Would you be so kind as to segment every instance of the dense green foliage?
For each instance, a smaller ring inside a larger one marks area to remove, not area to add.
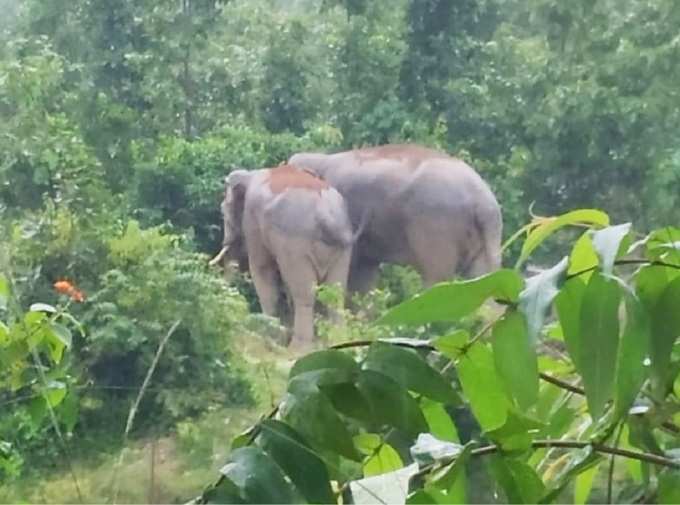
[[[389,310],[377,324],[418,326],[438,322],[453,323],[448,332],[430,339],[381,338],[341,344],[300,358],[291,369],[284,398],[272,414],[232,441],[232,451],[218,481],[204,492],[199,503],[335,503],[337,494],[354,503],[477,503],[491,500],[485,489],[501,492],[510,503],[585,502],[591,496],[597,501],[673,503],[680,477],[680,347],[677,308],[680,303],[679,229],[663,228],[634,243],[630,225],[609,226],[607,215],[586,209],[531,225],[522,250],[537,246],[561,227],[591,222],[593,229],[584,232],[566,257],[554,267],[524,280],[516,270],[504,269],[473,280],[441,283]],[[503,307],[474,335],[458,324],[492,298]],[[617,473],[617,487],[606,489],[613,476],[614,455],[629,459],[624,475]],[[461,431],[461,411],[469,409],[474,417],[474,429]],[[485,460],[472,481],[467,478],[477,459]]]
[[[529,220],[530,204],[539,215],[556,215],[580,207],[604,208],[617,222],[634,221],[644,231],[677,221],[680,189],[678,86],[680,78],[679,5],[673,0],[606,0],[567,2],[552,0],[138,0],[0,0],[0,272],[11,287],[13,304],[0,307],[0,320],[9,328],[29,315],[34,302],[52,303],[60,311],[65,299],[52,289],[55,282],[67,278],[86,294],[83,303],[70,303],[68,310],[84,327],[74,333],[67,359],[55,364],[54,380],[64,384],[80,415],[56,419],[82,452],[119,447],[125,417],[164,335],[180,319],[154,374],[155,387],[146,392],[133,436],[165,429],[214,405],[244,405],[253,400],[233,342],[262,322],[248,313],[258,306],[247,278],[225,283],[205,262],[219,248],[221,229],[219,210],[223,178],[231,169],[277,165],[298,150],[332,150],[386,142],[414,141],[443,149],[468,161],[488,180],[502,205],[506,230],[513,231]],[[0,480],[7,482],[48,466],[63,467],[51,420],[32,407],[45,386],[30,380],[37,366],[31,357],[15,382],[0,389]],[[615,337],[614,301],[620,298],[629,315],[644,311],[608,277],[612,266],[603,260],[603,276],[561,286],[556,311],[573,310],[574,299],[587,298],[583,314],[603,344],[599,357],[612,353],[648,325],[665,336],[649,357],[671,371],[673,330],[659,314],[673,312],[674,287],[637,328],[621,322],[619,344]],[[319,326],[326,339],[408,335],[411,330],[366,328],[365,323],[420,289],[413,272],[390,265],[381,281],[381,290],[359,304],[343,330]],[[554,264],[574,233],[538,247],[551,229],[576,221],[604,227],[602,214],[586,213],[551,221],[522,246],[515,240],[506,251],[506,262]],[[502,381],[524,386],[508,398],[526,407],[535,399],[534,385],[491,354],[513,345],[509,338],[521,324],[514,315],[494,329],[494,348],[473,348],[484,368],[497,368]],[[588,396],[588,409],[606,416],[612,384],[619,384],[615,368],[581,365],[579,345],[566,324],[563,335]],[[551,303],[559,268],[527,284],[521,310],[542,313]],[[669,274],[650,269],[636,277],[641,299],[655,299]],[[344,449],[397,461],[389,448],[370,435]],[[580,239],[572,254],[588,266],[597,256],[586,239]],[[500,482],[531,470],[497,463]],[[433,338],[450,325],[450,316],[417,332]],[[526,327],[534,342],[541,330],[541,320],[529,319]],[[419,401],[427,422],[442,409]],[[469,300],[496,295],[494,280]],[[654,372],[654,398],[659,400],[665,378]],[[531,346],[522,346],[524,369],[532,370]],[[3,353],[23,337],[0,338]],[[672,478],[663,476],[658,488],[673,488]],[[437,436],[454,440],[448,423]],[[276,452],[279,438],[260,442]],[[461,323],[469,331],[482,313]],[[632,374],[628,394],[643,379]],[[508,272],[502,289],[516,289]],[[500,381],[491,376],[486,386],[493,391]],[[647,245],[675,242],[658,236]],[[436,302],[417,317],[438,311]],[[603,294],[612,296],[609,304],[598,303]],[[242,456],[260,462],[260,453]],[[368,378],[366,388],[382,387]],[[474,415],[488,409],[471,405]],[[397,397],[413,406],[400,389]]]

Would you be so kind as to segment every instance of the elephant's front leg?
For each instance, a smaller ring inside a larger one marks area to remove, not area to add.
[[[264,314],[273,317],[277,317],[278,306],[280,295],[280,287],[278,281],[278,273],[276,265],[272,258],[272,261],[265,261],[251,262],[251,275],[258,298]]]

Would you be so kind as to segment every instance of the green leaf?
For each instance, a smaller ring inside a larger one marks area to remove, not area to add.
[[[454,333],[439,337],[433,340],[432,345],[440,352],[452,360],[457,360],[465,349],[470,337],[469,331],[463,330],[456,330]]]
[[[510,410],[505,423],[502,427],[485,432],[487,436],[501,447],[505,451],[525,451],[530,448],[535,436],[545,425],[540,422],[514,411]]]
[[[52,333],[66,348],[70,348],[72,344],[72,334],[70,330],[65,326],[59,323],[51,322],[50,326]]]
[[[60,404],[65,397],[67,393],[66,385],[59,381],[50,381],[44,393],[46,399],[51,407],[55,407]]]
[[[4,347],[9,340],[9,329],[1,320],[0,322],[0,347]]]
[[[591,237],[589,233],[585,233],[576,241],[569,258],[569,267],[567,273],[569,276],[578,274],[579,278],[586,282],[592,274],[592,270],[599,264],[598,256],[594,248]]]
[[[649,347],[650,331],[651,325],[647,311],[640,301],[629,296],[626,300],[626,324],[622,336],[617,361],[615,395],[615,419],[617,420],[626,415],[636,398],[648,374],[648,368],[645,364]]]
[[[72,388],[58,406],[57,413],[60,421],[65,425],[67,432],[72,432],[78,420],[78,415],[80,406],[79,397]]]
[[[579,358],[574,361],[582,378],[591,417],[596,420],[602,416],[606,402],[612,397],[619,340],[619,324],[618,313],[621,296],[620,286],[615,280],[609,279],[596,272],[591,278],[584,293],[581,310],[579,339],[578,346]]]
[[[599,469],[599,464],[581,473],[574,478],[574,504],[586,504],[593,486],[594,481]]]
[[[598,210],[592,209],[582,209],[580,210],[575,210],[554,218],[548,219],[543,223],[533,229],[525,241],[522,248],[516,267],[517,268],[522,265],[535,249],[547,238],[556,231],[568,225],[585,224],[593,225],[602,227],[609,225],[609,217],[604,213]]]
[[[295,495],[291,487],[286,480],[280,468],[259,448],[251,446],[237,449],[230,454],[226,465],[221,469],[221,473],[235,485],[246,503],[263,504],[296,503]]]
[[[363,469],[364,476],[368,477],[385,474],[402,468],[404,466],[400,456],[394,448],[388,444],[383,442],[379,446],[375,452],[368,458],[364,464]]]
[[[290,479],[304,498],[310,503],[331,503],[335,501],[330,485],[330,478],[324,461],[314,452],[301,435],[284,423],[274,420],[264,420],[260,424],[261,431],[257,441],[262,449],[269,454]]]
[[[362,369],[379,372],[390,377],[407,389],[419,393],[439,402],[445,403],[458,404],[460,401],[453,387],[418,354],[412,350],[398,347],[393,345],[376,342],[371,345],[367,355],[362,364]]]
[[[530,343],[525,320],[523,314],[516,311],[510,311],[499,321],[494,325],[492,344],[496,369],[499,377],[503,382],[513,398],[522,409],[527,409],[536,403],[538,398],[539,382],[538,368],[536,351]]]
[[[389,310],[383,317],[378,320],[377,324],[406,325],[419,325],[436,322],[451,322],[459,320],[475,311],[490,297],[500,298],[512,302],[517,301],[522,284],[522,280],[518,273],[512,270],[503,269],[472,280],[447,282],[438,284]]]
[[[572,278],[566,282],[555,299],[555,303],[566,346],[569,353],[575,366],[579,371],[584,366],[580,363],[581,349],[583,338],[581,334],[581,311],[584,295],[586,291],[586,284],[579,278]]]
[[[613,270],[615,260],[617,259],[621,250],[625,252],[626,246],[624,239],[629,235],[631,228],[631,224],[628,223],[619,225],[607,227],[601,230],[593,232],[592,242],[595,250],[599,258],[602,272],[607,275],[611,275]]]
[[[635,287],[637,295],[646,307],[648,311],[653,312],[656,304],[669,283],[668,268],[662,266],[652,265],[641,267],[635,274]]]
[[[367,400],[354,383],[340,383],[321,386],[321,389],[331,401],[335,409],[342,414],[360,421],[369,425],[374,421],[371,415],[371,408]]]
[[[526,287],[520,294],[519,303],[519,307],[526,317],[529,338],[532,343],[535,343],[542,328],[549,309],[554,299],[557,295],[559,291],[557,286],[563,279],[567,269],[568,263],[568,258],[564,257],[556,266],[526,280]]]
[[[224,477],[219,480],[219,482],[205,490],[202,496],[202,502],[210,504],[242,504],[247,503],[241,495],[239,489],[229,478]]]
[[[425,487],[429,494],[433,489],[444,490],[446,494],[441,502],[449,504],[467,503],[466,476],[465,466],[469,460],[473,447],[473,443],[468,443],[463,447],[461,452],[452,463],[434,472]]]
[[[419,433],[427,431],[427,423],[415,399],[401,386],[391,378],[383,374],[368,370],[363,370],[360,374],[356,385],[368,402],[371,417],[378,426],[387,425],[402,431],[414,439]]]
[[[423,396],[420,400],[420,406],[429,428],[429,432],[439,439],[452,442],[460,442],[457,429],[451,417],[442,404],[433,401]]]
[[[659,476],[658,491],[658,504],[676,504],[680,503],[680,471],[671,469],[667,469]]]
[[[499,455],[495,455],[490,458],[490,464],[492,472],[505,492],[509,503],[537,503],[543,495],[545,491],[545,487],[541,479],[529,465],[520,460],[504,457]]]
[[[496,373],[493,354],[489,346],[476,342],[458,362],[457,369],[459,377],[465,396],[469,402],[474,415],[484,431],[491,431],[504,425],[507,419],[509,403],[503,391],[503,386]]]
[[[323,350],[309,354],[296,361],[289,373],[289,380],[301,374],[308,372],[326,369],[339,369],[344,370],[351,374],[358,372],[359,366],[352,357],[346,353],[339,350],[334,350]]]
[[[9,283],[7,279],[4,275],[0,274],[0,310],[7,310],[7,304],[9,299],[10,293]]]
[[[350,435],[344,422],[339,416],[328,397],[320,390],[314,382],[302,380],[294,380],[289,385],[289,392],[286,396],[280,410],[281,416],[292,428],[299,432],[312,444],[316,447],[322,447],[353,460],[359,461],[361,457],[356,452]],[[302,379],[306,376],[314,375],[314,372],[308,372],[295,378]]]
[[[374,433],[362,433],[353,437],[353,441],[358,451],[367,456],[372,455],[380,446],[383,442],[383,438],[379,435]]]
[[[659,395],[665,396],[666,383],[669,377],[672,350],[675,342],[680,333],[680,294],[680,278],[676,278],[666,286],[655,305],[652,314],[652,330],[650,344],[651,372],[655,382],[655,388]]]

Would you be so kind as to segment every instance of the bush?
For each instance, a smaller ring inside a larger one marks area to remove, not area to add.
[[[137,145],[135,152],[136,161],[135,176],[131,191],[131,201],[140,220],[145,224],[154,225],[169,222],[179,230],[192,232],[199,250],[212,252],[220,248],[222,228],[219,206],[223,195],[224,177],[234,168],[254,169],[275,166],[287,160],[290,155],[309,146],[311,141],[289,134],[271,134],[242,126],[226,127],[209,137],[193,142],[173,137],[162,138],[154,149],[148,149],[142,144]]]

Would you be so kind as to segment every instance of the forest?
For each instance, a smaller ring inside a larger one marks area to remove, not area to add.
[[[680,2],[665,0],[0,0],[0,503],[680,503]],[[426,288],[412,267],[384,263],[377,287],[343,307],[343,291],[320,285],[317,300],[343,313],[341,326],[316,315],[317,350],[301,356],[285,348],[286,323],[264,315],[249,275],[208,263],[222,247],[225,177],[236,171],[276,167],[298,152],[333,152],[396,143],[413,143],[440,150],[472,166],[490,186],[503,212],[502,268],[474,279],[454,279]]]

